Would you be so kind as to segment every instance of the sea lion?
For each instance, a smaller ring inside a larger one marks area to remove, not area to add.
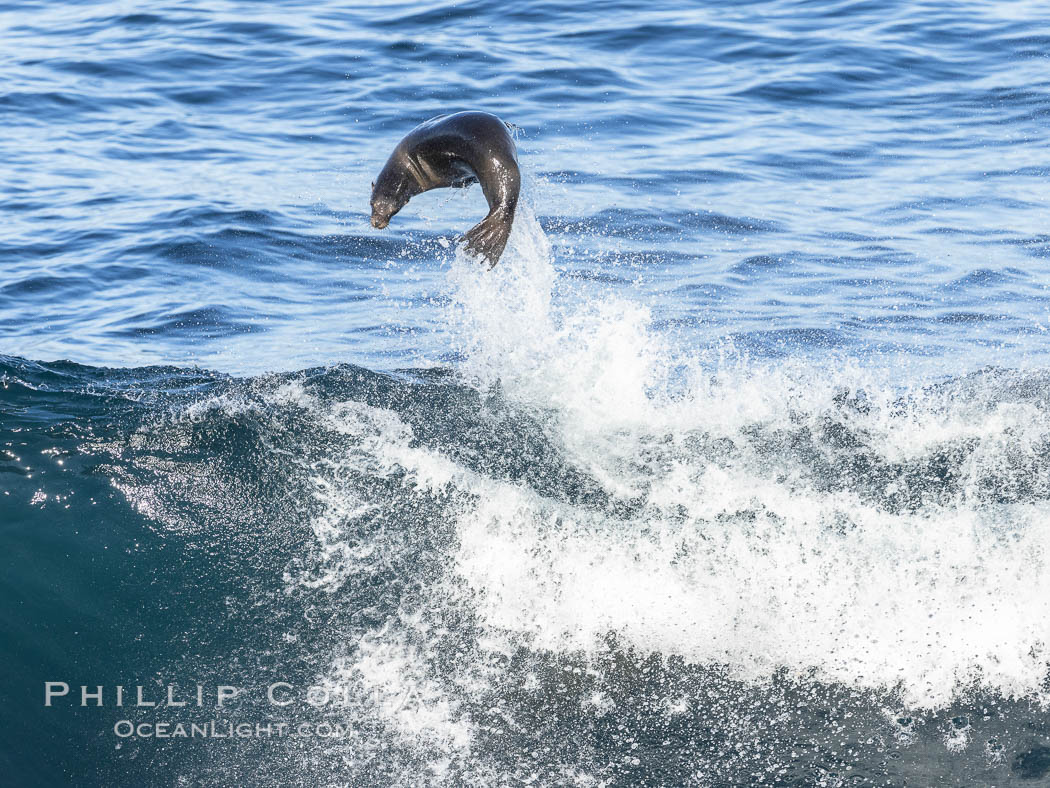
[[[520,171],[517,163],[516,148],[507,124],[494,115],[478,111],[466,111],[432,118],[417,126],[400,141],[372,185],[371,204],[371,225],[379,230],[385,228],[392,217],[414,196],[432,189],[446,187],[461,188],[480,182],[490,210],[486,217],[461,237],[470,252],[485,258],[494,266],[504,251],[512,226],[520,189]]]

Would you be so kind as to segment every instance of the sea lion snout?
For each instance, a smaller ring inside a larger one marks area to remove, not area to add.
[[[392,217],[397,214],[406,200],[399,204],[398,201],[389,197],[386,192],[374,190],[370,203],[371,211],[371,226],[380,230],[386,228],[389,224]]]

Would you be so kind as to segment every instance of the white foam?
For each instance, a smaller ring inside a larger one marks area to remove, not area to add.
[[[460,255],[453,264],[451,317],[466,379],[532,417],[569,462],[610,496],[609,506],[575,504],[454,461],[439,448],[418,445],[409,426],[390,411],[354,402],[321,404],[292,389],[282,396],[313,411],[330,430],[353,438],[351,447],[315,465],[315,489],[323,510],[313,523],[319,547],[310,571],[288,581],[335,590],[395,546],[380,535],[363,545],[353,523],[374,514],[344,481],[347,470],[399,480],[405,495],[442,493],[455,529],[448,576],[427,586],[427,609],[467,611],[482,627],[474,661],[457,661],[454,675],[440,673],[432,656],[464,633],[448,631],[406,608],[334,663],[326,680],[378,697],[374,713],[395,735],[437,755],[427,768],[439,775],[449,759],[470,759],[477,731],[463,700],[499,696],[501,656],[522,645],[559,654],[588,656],[606,648],[609,633],[640,652],[680,656],[695,664],[726,666],[735,679],[762,684],[778,671],[863,689],[898,690],[905,708],[941,708],[975,684],[1012,697],[1040,698],[1050,643],[1050,508],[1037,496],[988,496],[989,487],[1037,477],[1050,419],[1038,404],[1003,399],[993,390],[969,397],[884,379],[849,363],[712,363],[673,346],[654,332],[645,307],[610,298],[589,302],[564,298],[541,229],[523,210],[501,265],[490,271]],[[830,421],[862,443],[871,478],[837,478],[845,453],[821,435]],[[952,484],[936,479],[938,452],[965,447]],[[580,700],[596,717],[616,711],[616,698],[596,690]],[[666,699],[667,714],[688,713],[691,700],[678,694]],[[968,733],[951,730],[944,737],[949,750],[968,747]]]
[[[882,380],[856,367],[820,368],[800,362],[713,368],[693,359],[686,392],[670,390],[667,369],[682,362],[650,328],[646,309],[613,299],[556,309],[552,297],[556,280],[538,224],[527,213],[519,218],[508,254],[491,273],[459,258],[452,274],[466,374],[544,420],[552,436],[574,462],[616,497],[641,499],[643,507],[627,520],[549,500],[515,484],[476,491],[478,498],[460,512],[457,570],[477,595],[483,620],[492,628],[517,633],[539,648],[587,651],[613,631],[642,650],[729,665],[740,678],[761,681],[777,669],[860,687],[899,688],[908,705],[938,707],[975,682],[1012,697],[1037,695],[1045,674],[1050,640],[1050,575],[1045,562],[1050,546],[1049,509],[1043,501],[991,503],[980,486],[1035,457],[1050,431],[1047,413],[1032,404],[967,401]],[[971,446],[956,493],[912,507],[896,507],[844,485],[824,485],[789,455],[767,455],[749,438],[753,431],[819,431],[828,412],[863,437],[876,460],[889,464],[927,459],[942,446]],[[697,435],[733,441],[725,456],[715,460],[689,445]],[[852,410],[835,405],[842,389],[867,393],[866,407]]]
[[[411,637],[427,630],[417,620],[387,625],[361,640],[353,660],[338,660],[330,675],[331,684],[340,688],[356,684],[364,689],[363,695],[374,699],[374,712],[397,734],[415,744],[436,746],[461,756],[470,749],[472,730],[469,718],[461,712],[456,701],[449,697],[441,681],[429,674],[427,660]]]

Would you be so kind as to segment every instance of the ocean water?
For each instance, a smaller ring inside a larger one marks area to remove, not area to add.
[[[1050,786],[1050,100],[1050,8],[1040,2],[526,2],[256,3],[190,2],[0,3],[0,532],[1,782],[16,786],[556,786]],[[525,193],[505,258],[491,272],[457,251],[455,239],[486,212],[479,188],[415,197],[382,233],[368,226],[369,185],[400,137],[423,119],[459,109],[486,109],[515,124]],[[212,726],[208,736],[171,735],[178,725]],[[249,725],[249,735],[215,735],[229,725]]]

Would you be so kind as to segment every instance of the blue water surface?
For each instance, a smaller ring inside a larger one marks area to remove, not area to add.
[[[1050,5],[1034,0],[842,0],[517,2],[172,0],[159,3],[26,1],[0,4],[0,784],[23,786],[506,786],[1035,786],[1050,780],[1050,228]],[[526,190],[508,253],[494,272],[479,272],[454,243],[487,209],[479,189],[420,194],[381,233],[368,225],[370,185],[399,138],[426,118],[467,108],[491,111],[515,125]],[[118,733],[120,721],[340,725],[345,737],[162,740]],[[184,698],[198,685],[245,688],[229,708],[116,706],[116,685],[162,697],[168,683]],[[317,683],[346,693],[347,705],[312,707],[300,691]],[[43,706],[45,681],[69,683],[70,697]],[[294,686],[294,705],[267,703],[274,681]],[[80,686],[106,688],[102,707],[77,701]]]
[[[595,280],[651,307],[657,324],[687,331],[687,340],[710,344],[731,336],[757,354],[805,350],[942,356],[977,364],[1042,356],[1047,322],[1048,19],[1040,3],[757,2],[729,4],[651,3],[215,3],[186,2],[145,9],[121,3],[21,3],[2,8],[4,177],[0,190],[5,229],[0,242],[0,348],[13,355],[97,364],[192,363],[237,373],[350,361],[381,369],[441,362],[450,352],[439,309],[449,251],[434,241],[464,232],[485,210],[480,192],[419,196],[383,234],[367,226],[369,184],[401,134],[428,117],[468,107],[492,111],[523,128],[519,144],[532,204],[555,248],[554,263],[563,276]]]

